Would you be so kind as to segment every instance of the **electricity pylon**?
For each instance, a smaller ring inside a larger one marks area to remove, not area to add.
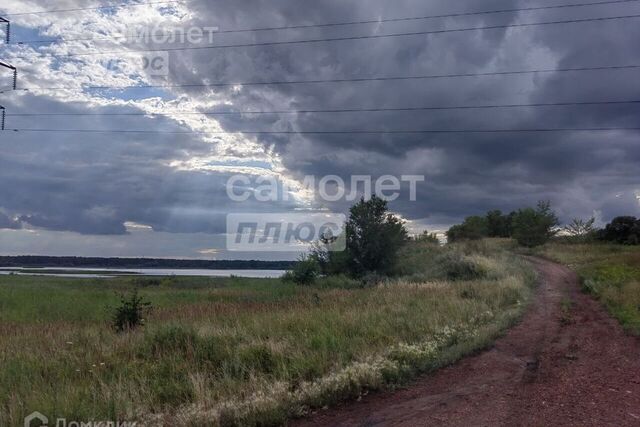
[[[10,64],[0,60],[0,66],[7,68],[13,71],[13,81],[12,86],[13,90],[16,90],[17,86],[17,68]]]
[[[2,17],[0,17],[0,24],[6,24],[5,39],[6,44],[9,44],[10,42],[10,21]]]
[[[17,76],[18,72],[16,67],[4,61],[0,60],[0,67],[8,68],[13,71],[13,76],[12,89],[16,91],[17,85]],[[10,21],[0,16],[0,24],[6,24],[5,39],[5,43],[8,44],[10,43]],[[0,128],[3,132],[5,129],[5,125],[6,111],[4,107],[0,106],[1,121]]]

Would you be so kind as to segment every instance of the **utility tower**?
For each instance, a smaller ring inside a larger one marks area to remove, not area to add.
[[[10,21],[2,17],[0,17],[0,24],[2,24],[6,26],[5,31],[5,43],[8,44],[10,43]]]
[[[0,67],[7,68],[13,72],[12,87],[13,90],[16,90],[17,86],[17,68],[14,66],[4,61],[0,60]],[[0,16],[0,25],[5,25],[5,44],[10,44],[10,21]],[[4,107],[0,105],[1,122],[0,123],[0,130],[5,131],[5,125],[6,111]]]
[[[13,71],[13,75],[12,88],[14,90],[16,90],[17,86],[17,68],[12,65],[1,60],[0,61],[0,66],[7,68]]]

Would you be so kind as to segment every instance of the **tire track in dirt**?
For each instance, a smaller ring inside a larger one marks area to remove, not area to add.
[[[294,421],[291,425],[303,427],[336,426],[640,426],[640,339],[626,335],[619,325],[596,300],[581,293],[578,276],[565,267],[542,259],[528,258],[539,272],[540,281],[533,300],[521,323],[510,330],[492,348],[418,380],[411,386],[393,393],[381,393],[368,396],[357,402],[314,414],[306,419]]]

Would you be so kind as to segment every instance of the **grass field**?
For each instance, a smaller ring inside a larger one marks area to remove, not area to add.
[[[609,244],[569,244],[551,243],[537,251],[542,255],[567,265],[579,273],[583,281],[584,290],[591,293],[603,302],[612,315],[616,317],[627,330],[633,334],[640,335],[640,247]]]
[[[188,425],[274,425],[312,409],[355,397],[366,391],[393,387],[487,345],[517,320],[527,302],[534,276],[528,265],[503,249],[502,242],[483,242],[443,248],[425,243],[414,243],[403,252],[402,278],[384,281],[373,287],[361,288],[359,282],[345,278],[326,278],[313,287],[299,287],[276,279],[206,278],[168,278],[161,281],[136,278],[91,279],[3,276],[0,280],[0,426],[22,425],[23,416],[37,410],[51,417],[82,421],[98,420],[137,421],[143,424]],[[119,302],[118,294],[136,289],[154,306],[143,328],[119,335],[110,328],[111,311]]]

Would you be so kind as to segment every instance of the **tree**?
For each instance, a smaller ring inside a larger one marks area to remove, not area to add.
[[[494,210],[488,212],[486,216],[487,230],[488,237],[499,237],[504,238],[511,237],[512,232],[511,228],[512,216],[510,215],[503,215],[502,211],[498,210]]]
[[[537,208],[531,208],[521,209],[517,211],[513,218],[513,236],[521,246],[532,247],[543,245],[558,232],[557,228],[559,221],[548,201],[542,201],[538,203]]]
[[[309,256],[316,261],[320,269],[321,274],[329,276],[330,275],[344,274],[349,268],[349,257],[346,248],[346,239],[345,232],[338,236],[321,236],[320,240],[313,243]]]
[[[350,269],[353,274],[358,276],[373,272],[383,274],[390,274],[397,262],[398,250],[408,241],[408,235],[402,220],[388,212],[388,205],[386,201],[375,196],[366,202],[363,197],[359,202],[350,209],[350,216],[346,225],[346,244]]]
[[[421,234],[414,237],[413,240],[417,242],[425,242],[437,244],[441,243],[436,233],[430,233],[430,232],[426,230],[421,233]]]
[[[603,240],[624,244],[640,244],[640,220],[639,220],[632,216],[621,216],[613,219],[611,223],[607,225],[602,233]]]
[[[477,216],[471,216],[466,218],[462,224],[451,227],[447,232],[447,237],[449,242],[453,242],[463,240],[477,240],[488,236],[488,229],[487,220],[485,217]]]
[[[570,235],[576,237],[582,237],[590,235],[594,232],[594,228],[595,218],[593,217],[588,220],[584,220],[579,218],[574,218],[571,223],[564,227],[564,230]]]

